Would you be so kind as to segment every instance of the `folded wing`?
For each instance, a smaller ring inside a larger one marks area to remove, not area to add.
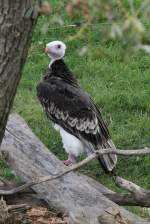
[[[52,78],[49,82],[45,81],[40,82],[37,88],[37,95],[47,115],[47,117],[55,123],[59,125],[68,132],[78,138],[84,143],[86,148],[88,148],[89,152],[93,152],[95,149],[115,147],[111,141],[108,129],[102,117],[100,111],[96,107],[93,101],[89,96],[83,89],[78,86],[74,86],[70,85],[62,80],[56,78]],[[105,170],[110,171],[115,167],[116,163],[116,155],[104,155],[99,158]]]

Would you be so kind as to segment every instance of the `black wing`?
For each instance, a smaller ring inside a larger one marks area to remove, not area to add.
[[[68,84],[61,79],[53,78],[49,82],[45,81],[40,82],[37,87],[37,95],[49,119],[55,123],[59,125],[68,132],[83,141],[84,140],[96,147],[99,145],[105,144],[110,137],[109,132],[105,123],[102,118],[100,111],[96,107],[94,103],[87,93],[83,89],[78,86],[73,86]]]

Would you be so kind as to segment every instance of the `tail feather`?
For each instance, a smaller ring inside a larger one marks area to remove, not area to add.
[[[109,172],[113,172],[114,168],[115,169],[117,162],[117,156],[114,154],[104,154],[106,155],[99,156],[98,160],[99,160],[103,168],[107,173]],[[112,148],[112,150],[116,149],[115,145],[114,144],[110,138],[106,143],[101,146],[101,148]]]

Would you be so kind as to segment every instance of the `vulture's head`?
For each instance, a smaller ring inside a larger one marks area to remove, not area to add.
[[[55,60],[63,58],[65,54],[66,46],[62,41],[54,41],[50,42],[46,45],[45,52],[52,60]]]

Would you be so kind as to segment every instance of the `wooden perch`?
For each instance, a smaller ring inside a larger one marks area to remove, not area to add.
[[[69,217],[69,224],[73,223],[102,224],[106,223],[114,224],[121,223],[125,224],[129,223],[136,224],[145,224],[150,222],[142,219],[122,208],[105,197],[101,192],[111,192],[110,190],[90,178],[75,172],[71,172],[63,176],[58,179],[54,178],[56,175],[66,171],[66,167],[51,153],[47,149],[32,132],[21,117],[15,114],[10,116],[7,127],[11,132],[21,140],[21,142],[16,140],[14,136],[7,132],[5,133],[5,137],[1,146],[1,150],[7,154],[6,160],[8,164],[15,172],[19,176],[27,183],[30,183],[39,178],[39,177],[50,176],[56,180],[41,183],[32,187],[49,205],[55,209],[67,214]]]
[[[146,207],[150,207],[150,192],[145,190],[131,182],[128,181],[118,176],[115,180],[116,185],[127,190],[134,194],[124,194],[112,192],[110,192],[105,189],[105,192],[102,192],[104,196],[108,197],[111,200],[116,203],[120,205],[128,205]],[[48,181],[51,181],[59,178],[72,171],[74,171],[78,169],[89,162],[97,157],[97,155],[105,154],[111,152],[111,153],[115,153],[121,155],[143,155],[148,154],[150,153],[150,149],[146,148],[145,149],[133,150],[123,150],[119,150],[122,152],[116,152],[116,150],[112,151],[109,149],[104,149],[108,152],[105,152],[101,150],[97,150],[97,151],[80,162],[68,168],[68,167],[62,172],[52,177],[51,175],[45,176],[24,184],[17,187],[15,187],[9,190],[1,190],[0,188],[0,195],[10,195],[15,194],[24,190],[25,189],[37,184]],[[9,131],[15,138],[21,142],[23,141]],[[137,195],[136,193],[135,195],[137,187],[138,188]],[[133,190],[130,189],[134,188],[133,189]]]
[[[126,194],[116,193],[111,191],[111,192],[106,189],[105,188],[105,193],[103,190],[102,193],[103,195],[107,197],[114,202],[120,205],[128,205],[146,207],[150,207],[150,191],[147,191],[139,186],[120,177],[116,177],[115,180],[116,185],[127,190],[134,194]],[[30,187],[47,181],[51,181],[59,178],[72,171],[75,171],[95,158],[96,158],[98,152],[100,151],[96,151],[96,153],[94,153],[86,158],[80,162],[68,168],[68,167],[62,172],[52,177],[51,175],[46,176],[39,178],[36,179],[32,181],[13,188],[8,190],[4,190],[0,189],[0,195],[10,195],[18,193]],[[144,150],[140,150],[141,156],[144,151],[145,154],[145,148]],[[121,150],[124,151],[126,150]],[[134,150],[137,151],[139,150]]]
[[[150,191],[148,191],[139,186],[132,182],[124,179],[121,177],[116,177],[115,183],[120,187],[132,193],[134,200],[140,203],[141,202],[146,207],[150,207]]]

